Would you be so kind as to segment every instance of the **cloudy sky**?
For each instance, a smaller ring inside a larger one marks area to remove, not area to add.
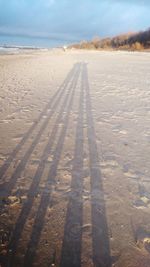
[[[57,42],[67,43],[74,42],[81,40],[90,39],[96,36],[102,37],[115,35],[119,33],[147,29],[150,25],[150,0],[99,0],[0,0],[0,36],[16,36],[32,38],[47,38],[50,40],[55,40]]]

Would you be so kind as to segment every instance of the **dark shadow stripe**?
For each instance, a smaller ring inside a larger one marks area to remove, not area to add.
[[[34,223],[33,228],[27,250],[25,256],[24,263],[24,267],[31,267],[33,264],[36,253],[36,251],[40,238],[42,229],[43,229],[46,211],[47,211],[47,208],[50,203],[51,199],[51,194],[52,186],[55,181],[56,176],[57,174],[57,170],[61,155],[68,127],[69,120],[71,109],[73,103],[75,91],[79,75],[80,69],[78,69],[78,73],[72,85],[72,90],[70,98],[69,103],[66,109],[66,114],[64,120],[64,124],[62,127],[56,147],[54,151],[54,157],[51,168],[50,168],[46,184],[45,189],[42,194],[41,199]]]
[[[92,219],[92,234],[93,256],[94,267],[111,267],[111,261],[110,250],[108,230],[106,215],[104,196],[103,186],[101,174],[100,169],[100,165],[98,152],[96,140],[96,136],[93,117],[92,112],[92,107],[91,102],[90,91],[88,79],[87,65],[85,63],[84,68],[84,86],[86,93],[86,112],[87,126],[87,130],[89,149],[90,168],[91,184],[91,197]]]
[[[51,153],[59,128],[59,124],[64,116],[63,113],[67,104],[71,88],[73,83],[76,78],[76,74],[78,70],[77,68],[76,70],[72,82],[69,87],[66,91],[66,96],[62,104],[61,105],[60,110],[56,119],[55,124],[53,128],[48,142],[44,150],[39,164],[36,172],[33,178],[32,183],[28,192],[27,196],[27,200],[24,204],[14,229],[13,234],[11,241],[9,245],[9,249],[12,251],[11,260],[11,265],[13,265],[14,258],[17,248],[19,239],[20,239],[24,226],[31,210],[34,200],[35,195],[38,191],[38,187],[43,173],[45,168],[45,164],[48,158],[48,157]]]
[[[65,91],[66,90],[62,90],[59,95],[55,102],[54,102],[49,115],[44,121],[40,129],[32,143],[24,155],[20,162],[16,168],[9,181],[9,182],[1,186],[0,189],[2,193],[1,194],[6,197],[11,194],[11,192],[13,189],[17,181],[17,180],[21,175],[21,174],[25,168],[30,156],[38,143],[44,130],[45,130],[52,116],[56,110],[56,108],[59,104],[63,95],[64,95]],[[74,70],[75,72],[75,68],[74,66]],[[68,84],[65,85],[68,86]],[[77,64],[76,67],[77,69]],[[69,80],[68,83],[70,82]]]
[[[67,76],[65,80],[58,90],[52,97],[48,103],[45,107],[44,109],[40,114],[36,120],[26,133],[24,135],[22,139],[16,146],[4,163],[0,168],[0,179],[2,179],[2,178],[13,161],[17,154],[28,139],[29,138],[31,134],[39,123],[44,115],[46,114],[48,109],[51,108],[51,105],[55,99],[68,83],[73,73],[74,69],[74,67],[69,73]]]
[[[83,135],[83,129],[84,95],[83,88],[81,85],[81,89],[79,103],[78,118],[76,131],[75,148],[73,164],[72,173],[71,190],[66,216],[66,220],[64,230],[64,237],[62,247],[62,252],[61,256],[60,267],[81,267],[81,254],[82,238],[83,204],[82,194],[83,192],[83,142],[84,144]]]

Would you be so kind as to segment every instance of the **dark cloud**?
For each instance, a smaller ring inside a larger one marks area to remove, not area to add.
[[[113,35],[123,32],[130,31],[134,31],[148,28],[150,25],[150,18],[149,14],[150,6],[150,1],[126,0],[118,1],[120,0],[53,0],[0,0],[0,33],[5,34],[31,36],[36,36],[38,37],[60,39],[68,41],[77,41],[81,39],[89,39],[96,35],[104,36]]]

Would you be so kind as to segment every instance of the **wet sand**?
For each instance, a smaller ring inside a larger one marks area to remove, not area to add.
[[[150,84],[149,71],[150,53],[78,51],[68,51],[55,50],[49,51],[15,55],[0,55],[0,197],[0,262],[2,267],[58,266],[67,267],[150,267],[150,261],[150,107]]]

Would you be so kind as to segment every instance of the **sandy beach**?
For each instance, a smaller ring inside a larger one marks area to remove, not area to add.
[[[126,52],[83,51],[54,49],[49,51],[39,51],[9,55],[0,55],[0,203],[0,267],[6,267],[141,267],[150,267],[150,100],[150,53]]]

